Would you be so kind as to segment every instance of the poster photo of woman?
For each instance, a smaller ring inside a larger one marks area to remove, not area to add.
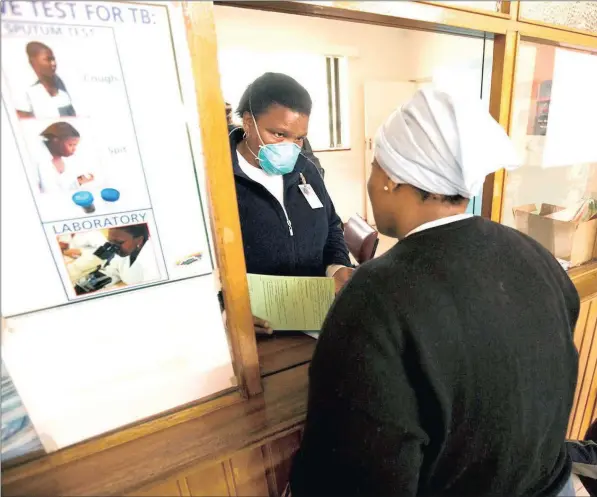
[[[47,222],[96,215],[100,215],[151,207],[145,179],[136,154],[129,155],[132,160],[117,160],[110,152],[115,146],[111,140],[111,135],[107,137],[104,122],[85,118],[61,118],[57,119],[28,119],[19,121],[24,141],[23,146],[27,178],[42,221]],[[74,197],[82,193],[93,198],[89,209],[83,208]]]
[[[50,26],[41,23],[33,25],[28,24],[4,30],[0,47],[3,82],[3,95],[13,115],[23,122],[33,119],[95,118],[110,119],[116,114],[122,119],[129,117],[129,103],[113,33],[110,28],[95,28],[84,32],[73,29],[57,31]]]
[[[77,115],[69,93],[64,82],[57,73],[57,61],[53,50],[47,45],[38,41],[31,41],[26,46],[25,50],[29,63],[35,74],[37,79],[32,85],[23,92],[18,92],[15,101],[16,112],[19,118],[40,118],[73,117]]]
[[[65,219],[79,216],[82,210],[72,200],[73,195],[83,190],[98,192],[105,186],[107,178],[105,169],[106,155],[98,141],[98,134],[91,120],[76,118],[63,118],[58,120],[48,119],[33,119],[21,120],[26,158],[26,174],[42,221]]]
[[[61,192],[70,192],[78,190],[84,185],[94,181],[95,175],[87,162],[77,163],[77,148],[81,138],[79,131],[70,123],[59,121],[50,125],[40,133],[41,142],[40,151],[37,162],[37,169],[38,185],[40,193]]]

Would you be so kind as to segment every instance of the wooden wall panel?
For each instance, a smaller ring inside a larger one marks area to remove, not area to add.
[[[262,447],[263,454],[267,464],[267,473],[268,483],[270,490],[270,496],[275,497],[279,497],[283,495],[289,477],[292,460],[300,445],[301,437],[301,431],[296,431],[286,436],[273,441]]]
[[[575,331],[574,342],[579,352],[579,371],[576,391],[568,429],[568,438],[582,439],[591,423],[597,418],[597,297],[582,303],[580,317]]]
[[[193,472],[182,479],[186,482],[190,495],[194,497],[227,496],[235,495],[234,491],[234,487],[228,465],[228,461],[212,465]]]
[[[574,342],[577,349],[579,352],[582,346],[583,340],[587,329],[587,325],[590,309],[591,311],[591,301],[582,303],[579,318],[574,335]],[[570,417],[567,436],[572,439],[572,432],[573,422],[575,418],[578,405],[579,390],[578,381]],[[579,353],[579,373],[582,368],[581,361],[580,352]]]
[[[597,406],[597,375],[594,367],[591,377],[591,386],[589,387],[589,391],[582,419],[580,422],[579,436],[584,437],[591,424],[597,419],[595,415],[595,410]],[[594,340],[593,349],[597,352],[597,339]]]
[[[129,497],[152,497],[156,496],[165,497],[181,497],[184,495],[181,490],[178,480],[168,480],[128,494]]]
[[[266,476],[266,466],[265,466],[261,448],[258,447],[254,449],[237,453],[229,461],[231,472],[232,481],[234,485],[235,495],[240,496],[269,496],[268,482]]]

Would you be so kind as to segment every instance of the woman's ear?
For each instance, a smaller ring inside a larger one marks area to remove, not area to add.
[[[398,190],[401,185],[400,183],[397,183],[393,181],[393,180],[386,176],[385,185],[390,192],[394,192]]]
[[[243,115],[243,120],[242,118],[243,125],[243,129],[246,136],[250,136],[253,126],[254,126],[252,117],[250,113],[246,111]]]

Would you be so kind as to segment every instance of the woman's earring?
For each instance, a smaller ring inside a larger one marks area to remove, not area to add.
[[[389,187],[388,186],[384,186],[384,191],[389,191]]]

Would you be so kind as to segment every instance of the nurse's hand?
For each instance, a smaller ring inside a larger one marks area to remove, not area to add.
[[[260,318],[253,316],[253,321],[256,334],[262,334],[271,335],[273,334],[273,330],[268,322]]]
[[[335,282],[335,286],[336,294],[338,293],[349,280],[354,272],[354,268],[343,267],[335,272],[333,278]]]

